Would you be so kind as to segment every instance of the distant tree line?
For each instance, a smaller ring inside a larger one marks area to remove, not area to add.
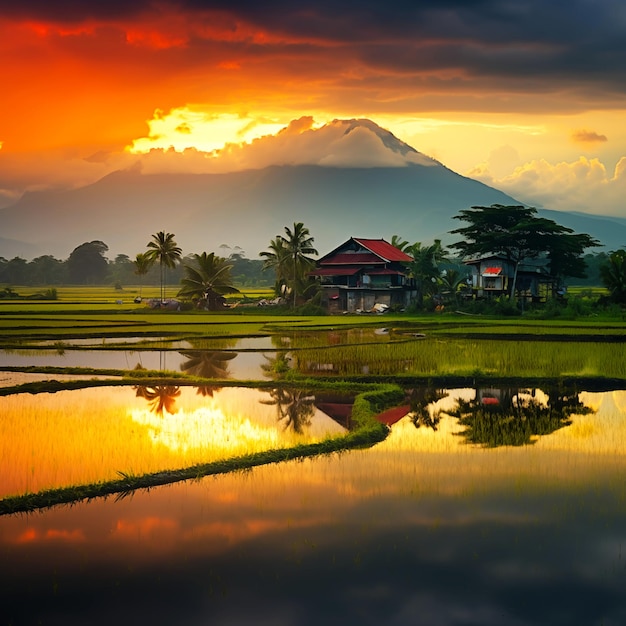
[[[10,260],[0,257],[0,284],[46,286],[65,284],[94,285],[111,284],[115,286],[157,284],[161,285],[161,300],[165,301],[166,285],[180,285],[176,296],[203,308],[218,308],[225,295],[239,292],[237,287],[274,286],[275,295],[292,308],[315,300],[320,284],[309,274],[315,265],[314,239],[306,226],[299,221],[270,241],[267,249],[259,253],[261,259],[248,259],[240,247],[220,246],[220,254],[204,251],[184,256],[172,233],[158,232],[148,241],[145,251],[137,253],[134,259],[119,253],[112,261],[107,258],[108,246],[99,240],[82,243],[63,261],[46,254],[30,261],[17,257]],[[608,289],[610,302],[626,303],[626,250],[585,254],[588,248],[598,247],[600,243],[587,234],[577,234],[551,220],[538,217],[531,207],[494,205],[490,207],[475,206],[461,211],[455,218],[467,224],[449,232],[463,238],[444,248],[440,239],[428,245],[421,242],[410,243],[395,234],[390,243],[412,256],[407,273],[416,286],[415,308],[422,308],[426,299],[431,303],[445,295],[457,304],[459,292],[467,285],[467,267],[462,263],[465,259],[493,255],[503,255],[516,269],[508,298],[515,299],[517,268],[528,259],[543,259],[555,285],[603,285]]]
[[[0,284],[10,285],[51,286],[65,284],[90,285],[160,285],[160,268],[158,264],[150,264],[146,269],[138,268],[137,259],[124,254],[118,254],[111,260],[107,258],[108,247],[104,242],[97,240],[83,243],[76,247],[65,260],[58,259],[51,255],[42,255],[29,261],[19,256],[9,259],[0,256]],[[248,259],[240,247],[230,248],[224,244],[219,248],[232,267],[231,272],[234,283],[244,287],[271,286],[274,281],[273,272],[263,271],[263,259]],[[165,279],[166,284],[175,285],[180,283],[184,275],[184,262],[192,262],[194,255],[190,254],[182,257],[182,263],[168,269]]]

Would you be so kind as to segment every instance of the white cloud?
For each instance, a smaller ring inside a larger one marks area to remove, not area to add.
[[[331,167],[406,167],[410,162],[429,166],[435,163],[432,159],[412,150],[371,122],[337,120],[318,128],[312,117],[307,116],[294,120],[276,134],[262,136],[245,143],[228,143],[220,150],[206,152],[193,148],[182,150],[154,148],[144,153],[127,152],[121,155],[112,155],[108,164],[115,164],[116,169],[123,169],[139,162],[144,173],[181,172],[200,173],[217,173],[262,168],[274,165],[317,165]]]
[[[553,164],[543,159],[532,161],[517,167],[508,175],[497,177],[492,173],[487,164],[482,164],[470,171],[467,175],[499,189],[526,204],[551,209],[569,211],[579,211],[597,214],[626,216],[626,157],[622,157],[611,176],[606,167],[598,158],[588,159],[582,156],[576,161]]]

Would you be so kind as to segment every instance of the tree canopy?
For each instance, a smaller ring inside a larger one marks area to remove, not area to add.
[[[276,289],[282,292],[286,285],[290,289],[294,308],[298,297],[308,288],[308,272],[314,267],[315,261],[308,255],[318,255],[317,250],[313,247],[314,239],[302,222],[293,223],[293,228],[284,227],[285,235],[279,235],[269,243],[269,251],[259,252],[264,259],[264,269],[273,269],[276,273]]]
[[[608,258],[605,264],[600,267],[600,273],[603,283],[609,291],[611,300],[618,303],[626,303],[626,250],[621,249],[611,253]]]
[[[448,246],[459,252],[462,257],[477,257],[489,255],[502,255],[516,268],[510,296],[514,295],[519,264],[527,260],[544,256],[547,260],[549,273],[557,283],[567,276],[584,277],[585,263],[582,256],[586,248],[600,245],[598,241],[586,234],[575,234],[573,230],[546,218],[538,217],[536,208],[517,205],[507,206],[496,204],[488,207],[482,206],[474,206],[469,209],[460,211],[454,218],[468,223],[468,225],[449,232],[464,238]]]
[[[167,233],[161,231],[152,235],[152,239],[147,245],[148,250],[145,254],[150,262],[159,262],[161,273],[161,301],[165,301],[165,272],[166,268],[174,268],[181,258],[182,250],[177,244],[172,233]]]
[[[70,255],[67,262],[70,280],[75,283],[88,284],[100,283],[107,274],[108,268],[108,263],[104,255],[109,249],[105,243],[98,240],[84,243],[74,249]]]
[[[192,262],[182,264],[185,276],[181,281],[181,288],[178,294],[181,297],[190,299],[199,303],[203,303],[210,309],[218,309],[222,295],[240,292],[233,286],[231,274],[232,265],[227,260],[212,253],[203,252],[202,254],[194,254]]]

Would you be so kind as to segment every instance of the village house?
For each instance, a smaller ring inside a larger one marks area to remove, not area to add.
[[[382,312],[391,307],[405,308],[416,295],[414,281],[408,276],[408,266],[414,259],[383,239],[369,239],[352,237],[317,261],[315,269],[309,274],[318,278],[322,289],[322,303],[331,313],[352,312]]]
[[[470,270],[470,277],[473,296],[477,298],[486,298],[509,294],[515,277],[515,264],[502,255],[494,255],[470,260],[464,262]],[[516,294],[522,299],[532,301],[544,301],[550,295],[554,285],[554,280],[548,273],[545,260],[535,259],[520,264],[517,274],[516,283]]]

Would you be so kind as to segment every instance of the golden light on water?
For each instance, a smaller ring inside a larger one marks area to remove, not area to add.
[[[309,428],[298,434],[277,420],[277,406],[268,402],[270,394],[252,389],[227,388],[213,391],[213,396],[197,395],[195,388],[179,388],[172,396],[172,389],[166,391],[172,397],[158,398],[128,387],[86,389],[38,395],[18,394],[0,398],[0,496],[115,479],[119,478],[119,472],[138,474],[180,468],[236,456],[303,443],[342,433],[344,429],[320,412],[315,411]]]
[[[269,449],[281,446],[281,434],[274,428],[262,427],[253,423],[247,418],[241,415],[227,417],[221,408],[215,405],[190,411],[182,410],[174,414],[166,413],[158,416],[146,409],[134,409],[131,413],[132,420],[148,429],[149,437],[155,445],[162,445],[174,452],[186,454],[193,450],[201,449],[210,441],[212,446],[230,455],[246,453],[260,449]]]

